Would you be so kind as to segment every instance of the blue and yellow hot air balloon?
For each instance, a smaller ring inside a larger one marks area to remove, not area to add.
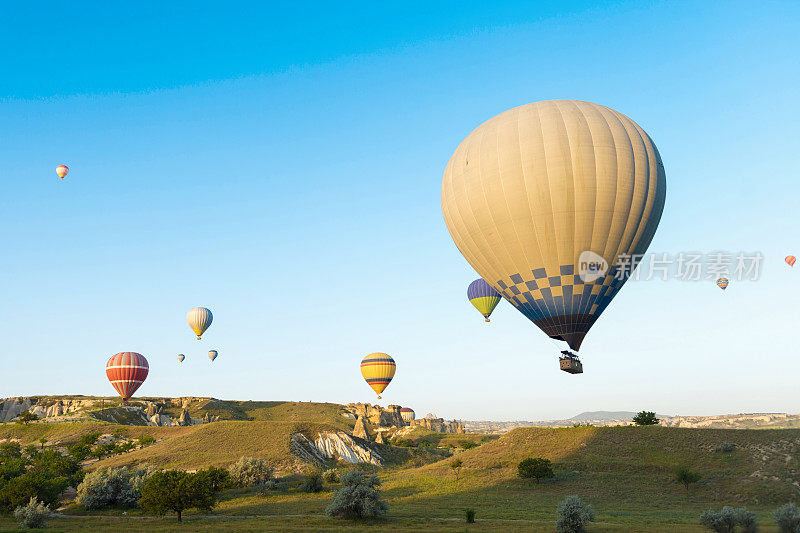
[[[720,277],[716,282],[717,286],[724,291],[728,286],[729,284],[729,280],[724,277]]]
[[[469,286],[467,291],[467,295],[470,302],[484,317],[486,322],[490,322],[489,317],[500,301],[502,296],[490,285],[484,279],[480,278],[472,282]]]
[[[380,394],[384,391],[391,381],[395,373],[396,368],[396,364],[393,358],[387,354],[378,352],[366,356],[361,362],[360,368],[362,375],[367,383],[377,394],[379,399],[381,398]]]

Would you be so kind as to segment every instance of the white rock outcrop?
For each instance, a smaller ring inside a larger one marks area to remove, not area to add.
[[[367,447],[360,444],[351,436],[343,432],[323,432],[313,441],[301,433],[293,434],[291,438],[292,445],[300,457],[309,462],[322,462],[329,459],[339,459],[352,464],[366,463],[378,466],[382,465],[382,458],[379,454]]]

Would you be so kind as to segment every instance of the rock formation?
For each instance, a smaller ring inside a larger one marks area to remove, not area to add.
[[[308,462],[323,464],[330,459],[338,459],[352,464],[365,463],[381,466],[383,458],[377,453],[358,440],[343,432],[326,432],[318,435],[314,442],[301,433],[292,434],[290,443],[298,456]]]
[[[353,436],[369,441],[369,436],[367,432],[366,427],[363,416],[358,416],[353,431]]]
[[[374,426],[385,427],[392,427],[390,426],[402,427],[406,425],[400,414],[400,406],[395,405],[391,405],[386,409],[376,405],[372,405],[364,403],[352,403],[345,406],[346,411],[358,417],[364,418],[366,422]]]
[[[440,418],[424,418],[410,421],[410,427],[421,427],[427,430],[442,433],[448,433],[461,434],[465,433],[464,427],[462,421],[454,421],[448,422]]]

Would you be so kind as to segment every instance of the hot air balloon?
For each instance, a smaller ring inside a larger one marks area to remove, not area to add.
[[[209,358],[212,362],[217,358],[218,354],[217,350],[211,350],[208,352],[208,356]]]
[[[666,191],[665,172],[658,150],[648,135],[628,117],[607,107],[583,101],[557,100],[529,104],[506,111],[476,128],[456,149],[444,171],[441,197],[444,220],[457,248],[481,277],[551,338],[565,341],[573,351],[578,351],[586,334],[627,280],[655,234],[663,209]]]
[[[183,354],[178,354],[177,359],[178,357],[179,362],[183,362],[185,358],[185,355]]]
[[[63,180],[69,172],[69,168],[65,165],[58,165],[56,168],[56,172],[60,179]]]
[[[106,373],[109,380],[122,398],[124,404],[130,398],[145,380],[149,372],[149,365],[145,357],[139,353],[131,352],[122,352],[116,354],[109,359],[106,365]]]
[[[378,399],[381,398],[380,394],[384,391],[391,381],[395,373],[396,367],[394,359],[387,354],[378,352],[368,355],[362,360],[360,366],[362,375],[367,383],[378,395]]]
[[[493,287],[480,277],[468,286],[467,295],[470,302],[484,317],[486,322],[490,322],[489,317],[502,298],[500,295]]]
[[[415,412],[410,408],[404,407],[400,409],[400,413],[402,418],[404,422],[409,423],[413,420],[415,419]]]
[[[724,277],[720,277],[716,282],[717,286],[724,291],[727,287],[729,284],[729,280]]]
[[[209,309],[202,307],[196,307],[187,312],[187,321],[191,328],[197,336],[197,339],[200,340],[202,335],[208,328],[211,324],[213,320],[213,315]]]
[[[791,255],[790,255],[785,258],[785,262],[791,267],[795,264],[796,260],[795,256]]]

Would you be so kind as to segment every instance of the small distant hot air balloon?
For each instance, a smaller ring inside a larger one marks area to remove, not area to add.
[[[404,422],[409,423],[413,420],[415,419],[415,413],[413,409],[405,407],[404,407],[400,409],[400,413],[402,418]]]
[[[218,351],[216,350],[211,350],[208,352],[208,356],[209,358],[212,362],[217,358],[218,354]]]
[[[791,255],[790,255],[785,258],[785,262],[791,267],[795,264],[796,260],[795,256]]]
[[[185,355],[183,354],[178,354],[177,359],[178,357],[179,362],[183,362],[185,358]]]
[[[489,317],[501,299],[501,295],[490,285],[484,279],[480,278],[472,282],[469,286],[467,292],[468,298],[470,302],[484,317],[486,322],[490,322]]]
[[[56,172],[59,177],[59,178],[63,180],[67,175],[69,172],[69,168],[65,165],[58,165],[56,168]]]
[[[191,328],[197,336],[197,339],[200,340],[202,335],[208,328],[211,324],[213,320],[213,315],[209,309],[202,307],[197,307],[190,310],[187,314],[187,321]]]
[[[378,399],[381,398],[380,394],[384,391],[391,381],[395,373],[396,368],[396,364],[393,358],[387,354],[378,352],[366,356],[361,362],[360,368],[363,377],[368,384],[378,395]]]
[[[727,287],[729,285],[729,281],[727,278],[724,277],[720,278],[716,281],[717,286],[724,291]]]
[[[145,357],[139,353],[131,352],[122,352],[116,354],[109,359],[106,365],[106,373],[109,380],[122,398],[124,403],[130,398],[145,380],[149,372],[149,365]]]

